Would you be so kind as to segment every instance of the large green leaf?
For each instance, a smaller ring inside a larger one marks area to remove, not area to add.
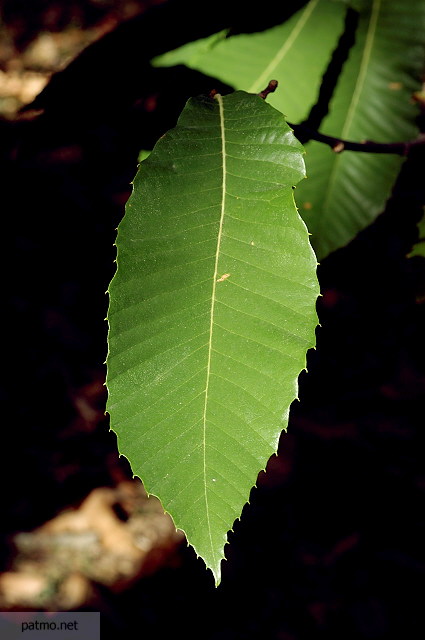
[[[108,378],[108,408],[121,452],[130,460],[134,474],[141,477],[149,493],[155,494],[219,581],[227,534],[247,501],[258,474],[277,447],[280,431],[287,426],[289,406],[297,395],[297,377],[305,366],[306,350],[313,346],[316,321],[315,304],[318,293],[315,256],[310,246],[306,227],[294,205],[292,186],[304,176],[303,151],[281,114],[257,96],[239,92],[223,97],[190,99],[175,128],[164,136],[140,166],[124,219],[118,229],[118,269],[110,286]]]
[[[419,0],[374,0],[367,3],[368,9],[361,13],[355,45],[351,51],[330,106],[330,112],[323,124],[322,133],[356,141],[371,140],[386,142],[408,140],[417,134],[415,119],[418,110],[411,100],[412,93],[419,88],[424,59],[425,29],[425,1]],[[307,145],[306,165],[309,179],[297,190],[297,203],[312,235],[312,242],[319,259],[337,248],[345,245],[362,229],[372,222],[384,207],[403,160],[399,156],[346,152],[337,155],[321,143],[313,142]]]
[[[224,39],[225,32],[187,45],[154,59],[153,64],[161,66],[185,65],[217,78],[235,88],[257,93],[263,90],[271,79],[277,79],[280,83],[280,90],[268,98],[269,102],[283,113],[293,122],[299,122],[307,116],[317,97],[322,77],[343,27],[345,10],[343,6],[328,0],[311,0],[306,6],[281,25],[260,33],[245,35],[239,35]]]

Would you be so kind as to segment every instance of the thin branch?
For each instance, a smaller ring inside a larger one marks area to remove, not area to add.
[[[371,153],[390,154],[395,154],[403,156],[407,156],[413,147],[425,146],[425,134],[421,134],[415,139],[403,142],[381,143],[368,140],[360,142],[354,142],[331,136],[326,135],[312,129],[303,124],[296,125],[288,122],[289,126],[293,129],[296,136],[302,138],[303,143],[312,140],[318,141],[330,146],[335,153],[340,153],[343,151],[351,151]]]
[[[263,99],[266,99],[269,94],[274,92],[277,89],[278,85],[278,81],[276,80],[270,80],[270,81],[267,87],[257,95]]]

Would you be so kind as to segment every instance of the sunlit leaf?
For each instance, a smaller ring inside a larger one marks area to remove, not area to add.
[[[240,92],[224,97],[190,99],[175,128],[163,137],[139,169],[125,216],[118,229],[118,270],[110,286],[108,378],[110,426],[117,433],[120,452],[129,458],[134,474],[141,478],[149,492],[155,494],[219,581],[227,534],[240,514],[259,473],[277,447],[281,430],[286,428],[290,404],[297,396],[297,379],[306,362],[306,352],[315,342],[317,284],[315,256],[309,244],[307,230],[295,207],[292,186],[304,176],[303,151],[281,114],[257,96]]]
[[[417,108],[411,99],[412,93],[419,88],[424,59],[425,29],[425,3],[421,0],[374,0],[366,4],[371,8],[361,14],[355,44],[345,65],[330,107],[330,112],[321,129],[323,133],[355,141],[370,140],[389,142],[408,140],[415,137],[418,131],[415,122]],[[297,189],[296,198],[302,215],[312,235],[312,242],[319,259],[347,243],[362,229],[369,225],[383,209],[403,161],[399,156],[346,152],[336,154],[321,143],[312,142],[307,145],[306,165],[309,179]]]

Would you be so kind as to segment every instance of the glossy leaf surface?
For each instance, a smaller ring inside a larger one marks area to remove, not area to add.
[[[303,150],[280,113],[257,96],[240,92],[224,97],[190,99],[175,128],[159,141],[150,156],[141,163],[125,215],[118,229],[117,272],[110,285],[108,378],[110,425],[117,434],[120,453],[129,458],[134,474],[142,479],[148,492],[157,496],[218,580],[228,531],[238,518],[260,471],[277,448],[280,433],[287,425],[289,406],[297,395],[297,379],[306,362],[306,351],[314,345],[316,320],[315,304],[318,293],[315,258],[304,222],[299,216],[294,203],[292,186],[304,176]]]
[[[355,44],[345,65],[330,106],[330,113],[324,121],[321,131],[330,135],[356,141],[369,140],[380,142],[393,142],[413,139],[417,133],[415,118],[418,112],[411,98],[412,93],[419,88],[424,59],[425,29],[425,3],[421,0],[372,0],[362,5],[367,8],[361,13]],[[296,194],[300,211],[312,235],[312,242],[319,259],[336,249],[345,245],[362,229],[369,225],[383,209],[403,161],[399,156],[348,152],[336,154],[323,144],[313,142],[306,145],[306,164],[309,179],[302,184]]]
[[[299,122],[307,116],[311,107],[315,103],[323,74],[329,61],[332,52],[343,29],[345,10],[343,6],[329,0],[311,0],[306,6],[281,25],[260,33],[237,35],[224,40],[225,32],[187,45],[156,58],[152,63],[158,66],[170,66],[182,64],[217,78],[235,88],[257,93],[263,90],[272,78],[280,83],[279,91],[268,97],[268,102],[287,116],[290,121]]]

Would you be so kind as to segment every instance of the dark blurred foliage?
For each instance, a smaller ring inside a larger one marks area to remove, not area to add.
[[[218,591],[190,548],[182,550],[180,567],[164,569],[118,596],[100,588],[104,638],[165,635],[188,638],[302,640],[418,638],[423,636],[420,588],[424,568],[423,475],[424,306],[416,303],[416,287],[423,266],[405,258],[413,243],[424,197],[423,156],[409,158],[385,213],[346,248],[325,259],[319,269],[323,296],[319,301],[318,349],[309,353],[309,373],[300,377],[300,403],[294,404],[289,433],[282,435],[279,456],[272,458],[230,538],[222,583]],[[66,70],[56,75],[31,107],[43,111],[38,117],[0,123],[2,175],[3,263],[3,356],[1,398],[4,434],[2,456],[4,567],[10,566],[9,534],[37,526],[63,508],[80,500],[95,486],[114,484],[119,477],[132,477],[127,462],[116,455],[116,439],[103,416],[106,337],[107,286],[114,272],[114,238],[136,168],[139,149],[147,149],[172,125],[188,96],[226,87],[186,68],[151,70],[147,63],[152,56],[230,25],[235,32],[268,27],[298,9],[302,2],[275,3],[269,0],[248,7],[242,2],[201,3],[169,0],[124,23],[82,53]],[[41,26],[37,19],[59,3],[39,0],[30,3],[3,1],[4,16],[21,20],[19,42],[23,46]],[[68,11],[78,4],[89,24],[102,2],[65,2]]]
[[[144,10],[151,5],[160,4],[161,0],[69,0],[65,2],[60,0],[9,0],[1,0],[0,6],[2,21],[18,50],[23,50],[41,31],[59,32],[70,26],[75,26],[82,29],[86,29],[105,19],[110,19],[112,15],[123,18],[130,17]]]

